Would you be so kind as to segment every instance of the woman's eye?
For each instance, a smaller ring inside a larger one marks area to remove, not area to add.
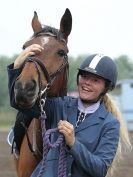
[[[87,75],[86,74],[82,74],[83,79],[84,78],[87,78]]]
[[[100,82],[100,79],[96,79],[98,78],[94,79],[94,82]]]

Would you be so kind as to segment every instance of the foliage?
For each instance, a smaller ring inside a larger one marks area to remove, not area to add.
[[[11,58],[4,56],[0,56],[0,110],[3,106],[4,107],[9,105],[9,101],[8,86],[8,80],[7,69],[7,65],[8,65],[13,62],[15,55],[11,60]]]
[[[118,80],[127,79],[133,79],[133,61],[132,63],[131,59],[127,58],[129,57],[125,55],[123,55],[119,56],[119,57],[115,59],[116,65],[117,63],[118,73]]]
[[[76,80],[77,78],[78,69],[82,61],[84,60],[85,56],[80,56],[76,58],[70,57],[69,60],[69,74],[68,89],[69,91],[73,91],[76,90],[77,84]]]

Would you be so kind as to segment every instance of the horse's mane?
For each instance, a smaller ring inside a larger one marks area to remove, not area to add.
[[[54,35],[52,36],[55,36],[58,40],[63,39],[63,33],[62,33],[57,29],[53,27],[44,25],[43,26],[42,30],[33,34],[34,38],[35,37],[41,34],[41,33],[45,34],[44,33],[48,34],[49,33]]]

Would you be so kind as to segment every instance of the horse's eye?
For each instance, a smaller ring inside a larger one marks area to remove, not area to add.
[[[59,56],[62,57],[67,58],[67,53],[63,50],[59,50],[58,53]]]
[[[24,50],[26,47],[24,44],[22,48]]]

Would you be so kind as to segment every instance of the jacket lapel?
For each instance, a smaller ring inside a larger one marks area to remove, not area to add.
[[[76,132],[78,132],[86,128],[91,126],[98,125],[100,123],[101,123],[102,120],[105,119],[107,112],[103,104],[101,104],[98,110],[94,113],[90,115],[88,115],[84,121],[85,122],[83,122],[79,125],[80,126],[76,128],[75,131]]]
[[[101,123],[102,120],[105,119],[105,118],[108,113],[104,105],[105,104],[101,104],[97,111],[94,113],[90,115],[88,115],[84,121],[85,122],[83,122],[78,126],[80,127],[75,128],[75,133],[80,131],[86,128],[94,125],[99,125],[97,124]],[[68,114],[67,120],[76,127],[77,116],[78,106],[78,100],[79,99],[75,98],[70,101],[69,102],[67,106],[67,116]]]

